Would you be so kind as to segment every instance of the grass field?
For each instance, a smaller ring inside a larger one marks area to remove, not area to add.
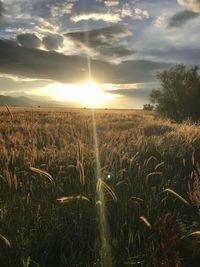
[[[41,109],[9,108],[2,106],[0,110],[0,267],[75,267],[84,266],[107,267],[105,258],[110,257],[109,265],[115,267],[129,266],[146,267],[192,267],[199,266],[200,256],[200,126],[188,122],[180,125],[160,119],[153,113],[149,112],[125,110],[97,110],[93,112],[88,109]]]

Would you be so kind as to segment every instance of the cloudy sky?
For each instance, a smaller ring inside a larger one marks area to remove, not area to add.
[[[95,104],[100,107],[127,108],[141,108],[144,103],[148,102],[149,91],[158,86],[156,79],[156,73],[178,63],[182,63],[191,66],[200,64],[200,0],[74,0],[0,0],[0,94],[15,95],[35,95],[48,96],[56,100],[74,102],[79,106]],[[87,84],[90,79],[94,83]]]

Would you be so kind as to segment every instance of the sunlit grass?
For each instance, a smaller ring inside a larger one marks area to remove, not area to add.
[[[90,109],[30,109],[1,107],[0,134],[0,249],[0,267],[21,267],[21,262],[29,262],[34,266],[46,267],[83,266],[101,266],[103,252],[108,252],[111,266],[138,266],[142,267],[179,266],[195,266],[195,261],[199,256],[199,206],[199,186],[200,126],[188,122],[179,125],[157,118],[153,112],[94,110],[95,124]],[[101,224],[107,227],[100,228]]]

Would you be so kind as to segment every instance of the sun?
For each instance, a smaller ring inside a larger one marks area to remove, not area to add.
[[[91,80],[91,81],[86,82],[81,84],[51,84],[46,87],[45,93],[52,97],[54,100],[59,101],[66,101],[79,103],[85,105],[89,107],[101,107],[101,106],[106,104],[107,102],[112,100],[113,96],[112,94],[104,92],[101,88],[102,87],[95,82]]]

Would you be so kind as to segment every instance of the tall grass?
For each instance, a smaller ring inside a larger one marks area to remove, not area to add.
[[[153,113],[130,111],[115,111],[103,110],[95,111],[96,124],[99,144],[99,156],[101,163],[101,177],[96,181],[96,160],[93,142],[93,124],[90,110],[44,109],[3,108],[1,110],[0,131],[0,267],[18,267],[24,265],[46,267],[101,266],[101,244],[98,213],[98,209],[102,203],[96,196],[99,189],[103,191],[105,202],[105,211],[110,231],[109,242],[112,252],[112,265],[116,267],[126,266],[149,267],[198,266],[200,237],[199,198],[200,126],[188,123],[178,125],[156,118]]]

